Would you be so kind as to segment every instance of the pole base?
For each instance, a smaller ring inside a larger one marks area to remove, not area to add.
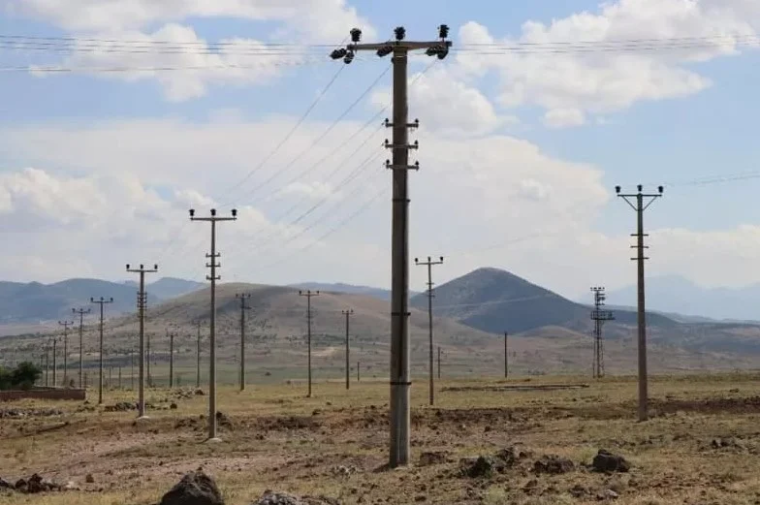
[[[214,438],[209,438],[204,441],[204,443],[214,444],[217,443],[221,443],[222,441],[222,439],[218,437],[212,437]]]
[[[145,421],[150,419],[150,417],[146,415],[142,415],[144,416],[139,416],[137,419],[137,421]]]

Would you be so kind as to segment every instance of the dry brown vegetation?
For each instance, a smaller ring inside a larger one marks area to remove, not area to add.
[[[223,387],[218,408],[230,419],[221,427],[222,444],[204,444],[207,397],[164,390],[150,391],[149,400],[155,407],[148,422],[135,423],[135,412],[107,412],[95,406],[29,401],[0,408],[61,408],[64,415],[0,420],[0,476],[9,481],[37,472],[63,483],[74,481],[82,490],[42,495],[0,494],[2,504],[153,504],[186,472],[201,467],[218,481],[228,504],[250,504],[267,489],[338,499],[340,503],[391,503],[580,504],[611,500],[621,504],[747,505],[760,502],[760,481],[757,476],[757,456],[760,450],[758,375],[659,377],[651,382],[653,419],[644,423],[635,422],[635,380],[610,378],[597,383],[570,378],[452,381],[440,384],[436,407],[425,406],[425,387],[413,386],[412,441],[413,467],[394,470],[383,469],[387,452],[387,384],[362,381],[347,392],[339,382],[315,385],[316,398],[306,399],[303,384],[252,386],[243,394]],[[600,447],[625,457],[633,465],[629,473],[600,474],[587,467]],[[551,454],[571,459],[575,468],[563,474],[535,473],[535,461]],[[484,456],[497,466],[490,475],[471,477],[465,473],[477,456]],[[500,451],[515,446],[526,455],[505,466],[498,458]],[[132,398],[132,392],[108,391],[106,405]]]

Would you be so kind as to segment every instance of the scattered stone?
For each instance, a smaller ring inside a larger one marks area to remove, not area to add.
[[[0,419],[7,418],[14,418],[19,419],[31,417],[45,417],[60,416],[65,413],[60,409],[54,408],[43,408],[39,409],[27,408],[29,409],[21,408],[5,408],[0,410]]]
[[[587,493],[587,489],[580,484],[575,484],[569,491],[570,494],[575,498],[580,498],[584,497]]]
[[[108,405],[104,407],[104,412],[125,412],[130,411],[137,410],[138,407],[136,403],[132,402],[119,402],[113,405]]]
[[[195,389],[194,394],[197,396],[201,396],[205,395],[204,391],[202,389],[198,388],[199,389]]]
[[[490,457],[480,456],[465,469],[465,474],[471,478],[480,478],[482,477],[489,478],[493,475],[494,467],[494,461]]]
[[[177,403],[173,402],[170,405],[170,409],[175,410],[179,407],[178,406]]]
[[[232,423],[230,419],[227,415],[220,411],[216,411],[216,419],[219,426],[227,428],[231,428],[232,427]]]
[[[512,446],[501,450],[496,454],[496,458],[502,462],[507,468],[511,468],[520,460],[525,459],[533,455],[528,451],[523,450],[516,446]]]
[[[356,469],[352,467],[348,467],[343,465],[339,465],[333,469],[333,474],[337,476],[346,478],[350,477],[354,472],[355,474]]]
[[[554,455],[550,455],[546,456],[543,456],[534,463],[534,471],[539,474],[543,473],[550,474],[563,474],[574,470],[574,463],[569,459]]]
[[[224,505],[224,501],[218,488],[213,480],[202,471],[187,473],[171,490],[164,495],[159,505]]]
[[[419,462],[419,466],[429,466],[443,464],[448,463],[449,453],[444,451],[432,451],[430,452],[423,452],[420,456]]]
[[[340,502],[334,499],[322,496],[318,497],[306,497],[300,498],[289,494],[272,492],[268,490],[262,496],[259,500],[252,503],[251,505],[341,505]]]
[[[600,449],[595,457],[594,457],[592,465],[597,472],[611,473],[616,472],[628,472],[630,469],[630,463],[622,456],[613,454],[606,450]]]
[[[92,474],[88,473],[85,478],[85,482],[89,484],[91,484],[95,482],[94,478]]]
[[[13,485],[10,483],[0,478],[0,489],[13,489]]]
[[[79,491],[80,489],[78,485],[73,481],[69,481],[66,485],[63,486],[63,490],[68,491]]]
[[[47,492],[62,491],[64,487],[53,482],[44,480],[40,475],[35,473],[27,479],[19,479],[15,484],[14,489],[19,492],[27,494],[35,494]]]
[[[618,498],[619,497],[618,493],[610,489],[607,489],[598,493],[597,494],[597,500],[613,500]]]

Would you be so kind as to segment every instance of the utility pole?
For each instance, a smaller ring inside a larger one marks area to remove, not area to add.
[[[594,308],[591,313],[591,318],[594,322],[594,351],[592,369],[592,374],[593,378],[602,378],[604,375],[604,358],[602,328],[605,321],[615,320],[612,312],[606,310],[602,310],[606,298],[605,287],[592,287],[591,290],[594,295]]]
[[[55,388],[57,384],[57,363],[56,359],[57,355],[57,338],[52,339],[53,358],[52,379],[52,384]]]
[[[355,28],[350,31],[352,43],[344,48],[334,50],[331,54],[331,59],[342,59],[347,64],[352,62],[357,51],[375,51],[380,58],[392,54],[393,74],[393,122],[385,121],[386,127],[394,129],[392,143],[385,142],[385,147],[392,150],[392,161],[386,161],[386,168],[391,169],[393,174],[392,249],[391,337],[391,361],[390,374],[391,396],[389,408],[390,412],[390,445],[389,464],[391,468],[408,465],[410,448],[410,415],[409,330],[408,326],[409,310],[409,211],[408,170],[419,170],[419,163],[409,165],[409,151],[418,148],[418,143],[410,144],[408,137],[409,129],[419,127],[419,120],[409,124],[408,111],[408,55],[410,51],[425,50],[428,56],[437,56],[442,61],[448,54],[451,43],[447,39],[450,28],[443,24],[439,28],[439,39],[427,42],[406,41],[406,30],[402,27],[394,28],[395,40],[377,43],[360,44],[361,30]]]
[[[438,370],[437,377],[440,381],[441,377],[441,348],[442,347],[438,346],[438,357],[437,355],[438,361],[437,359],[438,366]]]
[[[429,323],[429,401],[430,405],[434,405],[434,363],[433,322],[432,301],[434,296],[433,292],[432,267],[443,263],[444,258],[442,257],[438,260],[434,262],[429,256],[426,262],[420,262],[418,258],[415,258],[415,264],[418,266],[426,266],[428,274],[428,309]]]
[[[133,392],[135,388],[134,383],[135,378],[134,367],[134,350],[130,348],[130,387]]]
[[[104,320],[104,306],[107,304],[113,303],[113,298],[105,299],[101,297],[97,300],[91,297],[91,303],[99,305],[100,309],[99,338],[99,384],[98,403],[99,405],[103,403],[103,342]]]
[[[357,382],[360,382],[360,366],[361,364],[359,360],[357,363]]]
[[[346,369],[345,371],[346,389],[349,390],[350,388],[350,355],[349,332],[349,324],[350,316],[354,314],[353,308],[347,310],[343,310],[342,313],[345,317],[345,326],[346,330],[345,343],[345,365]]]
[[[147,306],[147,294],[145,290],[145,273],[158,273],[158,265],[154,265],[153,269],[146,269],[143,264],[139,264],[139,268],[132,269],[128,263],[125,270],[130,273],[135,273],[139,274],[139,290],[137,294],[137,304],[139,324],[139,361],[138,370],[139,374],[138,387],[139,391],[138,396],[138,419],[142,419],[146,418],[145,409],[145,396],[144,392],[145,380],[145,313]],[[132,388],[134,391],[134,360],[132,360]]]
[[[148,387],[152,389],[153,385],[151,371],[151,334],[150,331],[147,335],[147,350],[146,348],[147,355],[146,360],[147,358],[147,379]]]
[[[173,367],[174,357],[174,339],[175,335],[167,330],[170,342],[170,362],[169,385],[169,389],[173,388],[174,366]]]
[[[58,324],[64,327],[64,335],[63,339],[64,347],[63,355],[64,365],[64,371],[63,378],[64,387],[68,388],[68,365],[67,361],[68,351],[68,332],[69,326],[71,326],[75,323],[72,321],[59,321]]]
[[[50,373],[49,366],[49,362],[50,344],[44,347],[45,352],[44,353],[44,370],[45,368],[44,381],[45,387],[49,387],[49,377]]]
[[[507,379],[509,374],[509,370],[508,349],[508,332],[504,331],[504,375],[505,379]]]
[[[88,309],[81,308],[79,309],[72,309],[73,314],[78,314],[80,319],[79,324],[79,388],[82,389],[84,385],[83,378],[83,356],[84,352],[83,343],[83,319],[84,315],[90,313],[91,311],[88,307]]]
[[[250,310],[252,308],[245,302],[251,298],[251,293],[240,293],[235,295],[240,301],[240,356],[239,385],[240,392],[244,391],[246,382],[245,377],[245,316],[246,310]]]
[[[222,266],[216,260],[221,256],[216,251],[216,226],[218,222],[229,221],[233,221],[237,219],[237,210],[232,208],[231,217],[221,217],[216,215],[216,210],[211,208],[210,217],[196,218],[194,209],[190,209],[189,212],[191,221],[198,221],[209,222],[211,226],[211,252],[205,256],[210,259],[210,263],[206,263],[206,267],[210,269],[211,274],[206,277],[211,283],[210,290],[210,320],[209,324],[210,354],[209,359],[210,363],[209,370],[209,432],[208,441],[218,441],[217,432],[216,407],[216,353],[215,330],[216,304],[216,283],[221,277],[216,275],[216,269]]]
[[[312,381],[311,346],[312,311],[311,313],[311,298],[320,295],[319,291],[312,292],[310,289],[306,291],[299,291],[299,296],[305,296],[307,299],[307,334],[308,356],[308,398],[312,398]]]
[[[647,355],[646,344],[645,290],[645,278],[644,263],[648,258],[644,254],[644,250],[649,247],[644,245],[645,237],[643,215],[645,210],[658,198],[662,196],[664,188],[659,185],[657,194],[643,194],[643,185],[637,185],[637,193],[631,194],[622,194],[620,185],[615,187],[617,196],[623,198],[637,214],[637,232],[631,235],[637,238],[637,244],[631,247],[637,249],[637,256],[631,259],[637,262],[638,294],[638,354],[639,396],[638,421],[646,421],[648,417]]]
[[[120,364],[118,367],[118,386],[119,390],[122,390],[122,368]]]

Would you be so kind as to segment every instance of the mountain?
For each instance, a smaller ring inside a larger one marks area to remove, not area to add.
[[[328,283],[306,282],[304,283],[294,284],[287,286],[299,289],[336,293],[357,294],[369,296],[389,301],[391,296],[391,291],[383,289],[366,286],[360,286],[341,283]],[[418,292],[410,292],[410,296],[418,295]]]
[[[251,293],[246,319],[248,377],[254,382],[303,380],[306,375],[307,300],[295,288],[244,284],[220,284],[217,289],[217,374],[222,383],[234,383],[237,378],[240,350],[240,306],[235,294],[243,292]],[[366,295],[324,292],[312,300],[312,359],[316,381],[341,380],[345,369],[345,318],[341,311],[354,309],[350,321],[350,360],[352,371],[360,363],[362,378],[387,379],[390,342],[389,303]],[[152,376],[165,385],[169,359],[169,332],[174,333],[174,368],[179,384],[195,383],[197,336],[200,330],[202,370],[205,379],[208,363],[209,287],[152,307],[148,315],[146,333],[150,343]],[[592,348],[590,334],[563,327],[546,325],[510,337],[510,369],[517,375],[588,372]],[[477,330],[445,317],[436,317],[435,344],[441,349],[443,373],[447,376],[497,376],[503,372],[503,339],[496,335]],[[741,353],[729,353],[721,349],[724,335],[712,330],[692,335],[696,345],[715,344],[717,348],[696,350],[655,342],[650,345],[650,369],[654,372],[689,370],[704,368],[728,370],[755,366],[759,350],[751,345],[759,336],[745,328],[738,328],[736,338],[751,346]],[[105,369],[122,367],[124,373],[129,373],[132,354],[137,344],[138,323],[133,313],[106,321]],[[424,391],[428,370],[428,337],[427,314],[412,307],[409,322],[409,348],[412,375],[417,391]],[[621,336],[608,340],[605,346],[608,373],[633,373],[636,368],[635,332],[628,328]],[[49,333],[0,338],[0,357],[9,362],[16,362],[39,350],[39,346],[49,338]],[[538,290],[561,310],[569,304],[569,316],[576,316],[574,304],[505,272],[485,271],[487,278],[506,279],[515,290]],[[90,317],[85,332],[85,366],[92,378],[97,369],[97,328]],[[69,341],[73,361],[78,348]],[[589,312],[584,308],[576,314],[587,318]]]
[[[91,307],[90,298],[113,298],[114,302],[105,307],[106,313],[109,317],[135,311],[137,285],[125,283],[117,283],[94,279],[71,279],[52,284],[0,282],[0,323],[6,324],[15,323],[35,323],[72,318],[71,308]],[[165,278],[146,286],[149,307],[160,302],[204,287],[202,284],[177,279]]]
[[[706,288],[699,286],[680,276],[661,276],[646,279],[647,308],[659,311],[705,317],[718,320],[751,321],[760,319],[760,285],[753,285],[741,288]],[[608,292],[608,300],[618,305],[636,305],[637,289],[635,285]]]
[[[591,326],[590,309],[508,272],[492,268],[481,268],[438,287],[435,291],[434,314],[454,319],[465,325],[490,333],[518,333],[537,329],[546,326],[558,326],[586,333]],[[632,325],[636,323],[636,313],[628,311],[615,311],[616,325]],[[661,315],[649,314],[648,325],[674,326],[675,322]],[[410,303],[413,307],[424,309],[427,305],[426,294],[413,297]]]

